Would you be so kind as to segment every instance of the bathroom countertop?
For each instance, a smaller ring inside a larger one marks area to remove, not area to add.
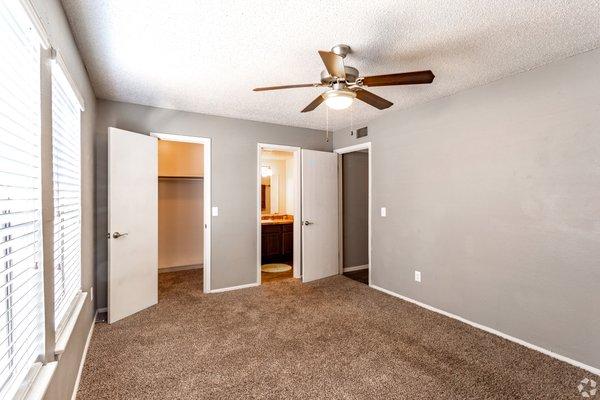
[[[265,219],[261,220],[261,225],[276,225],[289,224],[293,224],[294,221],[289,219]]]

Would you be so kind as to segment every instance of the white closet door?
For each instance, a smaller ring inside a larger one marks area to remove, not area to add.
[[[303,220],[302,231],[302,281],[307,282],[338,274],[338,189],[337,154],[326,152],[307,150],[302,150],[302,216]]]
[[[114,128],[109,128],[108,153],[108,208],[109,234],[108,245],[109,253],[108,276],[108,322],[113,323],[157,303],[158,299],[158,182],[158,161],[157,138]]]

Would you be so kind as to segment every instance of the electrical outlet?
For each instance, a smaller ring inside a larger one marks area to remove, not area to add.
[[[421,282],[421,272],[415,270],[414,275],[414,280],[417,282]]]
[[[219,215],[219,208],[217,207],[212,207],[212,216],[216,216],[215,217]]]
[[[381,217],[386,217],[387,215],[387,211],[386,207],[381,207]]]

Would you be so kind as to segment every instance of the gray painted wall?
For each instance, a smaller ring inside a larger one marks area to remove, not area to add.
[[[96,127],[97,231],[97,252],[98,308],[106,306],[107,253],[106,242],[103,238],[107,228],[106,206],[107,202],[106,180],[107,164],[107,136],[108,126],[146,134],[153,132],[212,137],[212,206],[219,206],[219,217],[212,217],[212,275],[211,288],[215,289],[252,283],[256,282],[256,261],[257,247],[256,226],[257,198],[256,193],[257,143],[283,144],[318,150],[331,150],[333,144],[325,142],[323,132],[313,130],[164,109],[98,99]]]
[[[568,59],[416,107],[387,114],[371,122],[367,139],[356,140],[343,130],[334,134],[334,147],[339,148],[362,141],[372,141],[373,163],[372,280],[376,285],[447,311],[595,367],[600,367],[600,319],[595,311],[600,303],[600,73],[600,50],[594,50]],[[422,283],[413,282],[414,269],[422,271]],[[388,207],[388,218],[379,217],[379,208]]]
[[[82,269],[82,290],[89,293],[94,284],[94,206],[94,129],[96,100],[84,66],[80,57],[60,2],[56,0],[34,0],[33,3],[49,35],[52,46],[59,49],[71,74],[84,98],[86,109],[82,114]],[[69,399],[73,390],[86,340],[94,319],[95,309],[93,302],[88,296],[65,350],[58,360],[58,366],[45,396],[45,400],[60,400]],[[51,102],[50,81],[46,80],[43,84],[42,102],[44,135],[50,134],[51,128],[48,111],[51,113]],[[51,141],[44,139],[44,152],[48,152]],[[49,71],[49,66],[45,65],[45,71]],[[43,177],[51,179],[51,175]]]
[[[368,153],[362,152],[347,153],[342,155],[343,221],[343,261],[344,267],[350,267],[368,264]]]

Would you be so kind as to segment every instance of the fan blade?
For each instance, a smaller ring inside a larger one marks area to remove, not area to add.
[[[386,109],[394,104],[383,98],[378,96],[373,93],[363,89],[360,90],[356,91],[356,97],[360,100],[368,104],[381,110]]]
[[[418,84],[429,84],[434,80],[435,76],[429,69],[425,71],[419,71],[403,73],[390,74],[373,76],[368,76],[361,79],[364,85],[373,87],[378,86],[403,85]]]
[[[293,85],[274,86],[268,87],[261,87],[253,89],[253,91],[263,91],[274,90],[287,89],[296,88],[313,87],[317,87],[322,85],[320,84],[297,84]]]
[[[316,98],[307,106],[300,112],[304,113],[307,112],[312,111],[321,104],[324,100],[323,96],[321,95],[320,95]]]
[[[322,51],[318,51],[328,72],[332,77],[336,77],[342,79],[346,79],[345,69],[342,57],[332,52]]]

